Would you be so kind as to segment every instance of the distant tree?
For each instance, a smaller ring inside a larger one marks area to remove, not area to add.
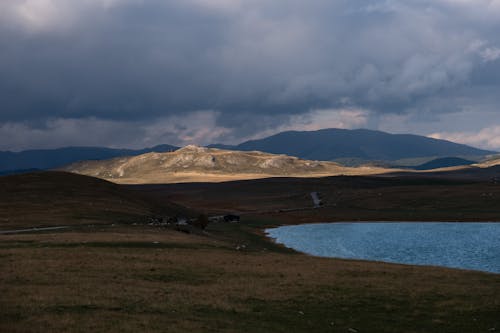
[[[197,224],[200,228],[204,230],[208,225],[209,224],[209,220],[207,216],[204,214],[200,214],[197,219]]]

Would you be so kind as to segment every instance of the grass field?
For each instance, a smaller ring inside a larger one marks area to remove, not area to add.
[[[353,177],[334,177],[304,179],[298,178],[279,178],[211,184],[205,183],[150,185],[133,186],[129,188],[147,192],[156,197],[216,214],[230,212],[271,217],[285,224],[309,222],[344,221],[500,221],[500,185],[492,182],[427,178]],[[310,192],[318,192],[324,204],[321,208],[314,210]]]
[[[497,184],[411,179],[405,180],[339,177],[322,179],[274,179],[215,184],[188,184],[124,187],[86,177],[55,173],[41,174],[0,179],[11,187],[13,196],[4,195],[0,212],[5,220],[1,227],[35,226],[41,214],[55,225],[72,225],[69,230],[26,234],[0,235],[0,332],[357,332],[491,332],[500,330],[500,275],[451,269],[320,258],[303,255],[273,243],[262,235],[263,228],[288,223],[331,220],[408,219],[412,216],[423,220],[482,219],[500,217],[499,190]],[[179,212],[244,212],[241,223],[212,223],[204,234],[187,234],[170,229],[130,223],[151,214]],[[323,208],[313,209],[309,191],[318,191],[326,204]],[[73,212],[92,214],[97,222],[90,226]],[[106,209],[129,217],[119,223]]]
[[[316,258],[296,253],[267,242],[253,233],[257,224],[237,227],[227,224],[212,225],[207,236],[189,235],[173,231],[138,227],[100,228],[88,231],[3,236],[0,243],[0,331],[5,332],[242,332],[437,332],[487,332],[500,328],[500,279],[498,275],[438,268]]]
[[[144,221],[149,216],[160,215],[173,216],[178,214],[185,215],[193,214],[187,209],[164,200],[160,202],[154,198],[109,182],[90,177],[60,172],[39,172],[27,174],[0,177],[0,231],[5,230],[35,227],[45,227],[67,225],[106,224],[113,223],[131,223]]]

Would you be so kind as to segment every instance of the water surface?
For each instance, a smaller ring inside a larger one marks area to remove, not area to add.
[[[280,227],[266,230],[269,236],[286,246],[308,254],[319,256],[380,261],[397,263],[441,266],[477,270],[500,273],[500,223],[476,223],[424,222],[393,222],[357,223],[322,223]]]

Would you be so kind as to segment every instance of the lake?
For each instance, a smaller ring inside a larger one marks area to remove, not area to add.
[[[500,223],[462,223],[440,222],[378,222],[362,223],[321,223],[279,227],[265,230],[270,238],[274,238],[277,242],[301,252],[317,256],[390,262],[395,263],[451,267],[500,273]]]

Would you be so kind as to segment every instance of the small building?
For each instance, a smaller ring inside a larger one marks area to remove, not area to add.
[[[232,214],[228,214],[223,217],[225,223],[226,222],[240,222],[240,216]]]
[[[217,215],[219,216],[214,216],[208,217],[208,220],[211,222],[224,222],[224,216],[222,215]]]
[[[178,217],[176,223],[176,225],[187,225],[188,223],[188,219],[183,217]]]

